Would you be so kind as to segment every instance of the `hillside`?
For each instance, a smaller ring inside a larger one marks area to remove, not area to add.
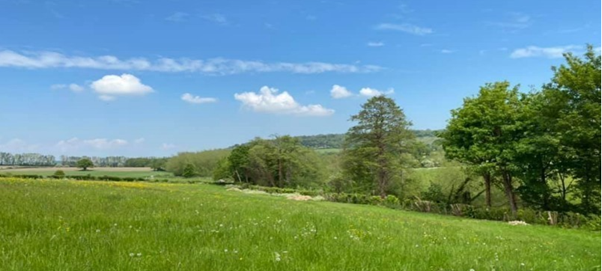
[[[318,134],[320,135],[299,136],[295,136],[300,140],[301,144],[307,147],[318,149],[341,149],[343,145],[345,134]],[[436,133],[442,130],[432,130],[428,129],[426,130],[412,130],[418,140],[426,144],[430,144],[437,139]]]
[[[2,233],[0,270],[331,270],[594,270],[600,266],[600,233],[540,226],[513,226],[500,222],[472,220],[395,210],[379,207],[312,201],[293,201],[282,197],[229,191],[220,186],[113,182],[23,180],[12,178],[0,178],[0,229]]]

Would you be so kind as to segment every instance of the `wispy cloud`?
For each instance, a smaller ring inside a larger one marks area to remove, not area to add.
[[[228,24],[228,21],[226,17],[222,14],[216,13],[211,14],[201,15],[200,18],[213,22],[219,24],[224,25]]]
[[[367,46],[372,47],[381,47],[385,45],[383,42],[369,42],[368,41]]]
[[[506,19],[502,21],[490,22],[489,23],[489,24],[500,27],[508,29],[514,31],[527,28],[532,25],[532,19],[530,16],[523,13],[515,12],[508,14]]]
[[[568,45],[566,46],[545,47],[531,46],[527,46],[529,47],[515,49],[510,55],[511,58],[526,58],[533,57],[556,58],[562,58],[564,53],[583,51],[583,46],[575,45]]]
[[[398,31],[420,36],[430,34],[434,32],[431,28],[418,26],[406,23],[398,24],[386,23],[382,23],[376,26],[375,25],[375,29],[380,30],[387,30]]]
[[[296,63],[280,62],[268,63],[260,61],[252,61],[233,59],[215,58],[206,60],[182,58],[178,59],[168,58],[161,58],[151,61],[144,58],[131,58],[122,60],[114,56],[109,55],[94,57],[70,56],[55,52],[48,51],[28,52],[17,52],[9,50],[0,50],[0,67],[15,67],[35,69],[58,68],[77,68],[132,71],[177,72],[197,72],[205,74],[213,74],[224,75],[229,74],[252,73],[286,72],[302,74],[313,74],[330,72],[345,73],[364,73],[381,71],[382,67],[374,65],[366,65],[360,66],[356,65],[319,62],[312,62]]]
[[[172,150],[176,148],[177,146],[175,144],[169,143],[164,143],[161,145],[161,149],[164,150]]]
[[[209,103],[213,103],[217,102],[217,99],[215,98],[205,97],[195,96],[189,93],[185,93],[181,96],[181,100],[182,100],[188,103],[197,104]]]
[[[165,18],[165,20],[173,22],[182,22],[186,20],[189,16],[189,14],[188,13],[180,12],[176,12]]]
[[[296,102],[292,96],[286,91],[279,93],[278,89],[267,87],[269,86],[264,86],[257,93],[253,92],[236,93],[234,96],[236,100],[242,102],[243,106],[256,112],[279,114],[284,114],[304,116],[329,116],[333,114],[335,110],[326,108],[319,104],[302,105]]]
[[[64,84],[54,84],[49,87],[53,90],[58,90],[67,89],[73,92],[82,92],[85,88],[77,84],[73,83],[68,85]]]
[[[446,54],[450,54],[456,52],[453,50],[447,49],[444,49],[440,50],[441,53]]]
[[[101,150],[114,149],[126,146],[129,144],[128,141],[121,139],[108,139],[104,138],[86,139],[80,139],[76,137],[66,140],[62,140],[56,143],[55,146],[60,152],[71,152],[76,151],[82,149],[88,149]]]
[[[0,143],[0,150],[6,152],[19,153],[28,152],[32,152],[38,149],[39,146],[34,144],[30,144],[23,140],[18,138],[14,138],[4,143]]]

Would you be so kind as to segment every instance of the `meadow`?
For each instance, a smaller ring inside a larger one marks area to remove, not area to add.
[[[57,170],[61,170],[68,176],[81,176],[83,175],[98,176],[125,177],[144,178],[153,176],[155,178],[165,178],[174,176],[169,172],[162,172],[154,171],[150,168],[146,167],[99,167],[91,168],[85,171],[75,167],[19,167],[15,168],[8,168],[0,169],[0,174],[6,174],[8,173],[18,175],[38,175],[49,176],[54,174]]]
[[[52,180],[28,180],[16,178],[0,178],[0,270],[600,270],[600,233],[534,225],[514,226],[501,222],[475,220],[388,209],[383,207],[345,204],[319,201],[293,201],[283,197],[227,191],[225,187],[202,184],[180,184],[137,182],[107,182]]]

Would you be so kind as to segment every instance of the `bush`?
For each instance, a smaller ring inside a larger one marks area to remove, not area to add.
[[[396,207],[400,205],[400,201],[396,196],[392,195],[387,195],[384,200],[385,204],[390,207]]]
[[[383,199],[379,196],[373,196],[369,198],[369,204],[372,205],[382,205],[383,203]]]
[[[182,172],[182,176],[186,178],[190,178],[195,176],[196,174],[196,170],[194,165],[189,163],[190,164],[186,164]]]
[[[56,170],[53,175],[54,177],[59,178],[64,178],[66,175],[64,171],[62,170]]]

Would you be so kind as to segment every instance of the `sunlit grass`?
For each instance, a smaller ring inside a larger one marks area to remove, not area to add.
[[[0,270],[471,270],[600,270],[600,233],[542,226],[511,226],[505,223],[474,220],[393,210],[379,207],[309,201],[299,202],[279,197],[227,191],[222,187],[207,185],[82,181],[26,180],[14,178],[0,178]]]

